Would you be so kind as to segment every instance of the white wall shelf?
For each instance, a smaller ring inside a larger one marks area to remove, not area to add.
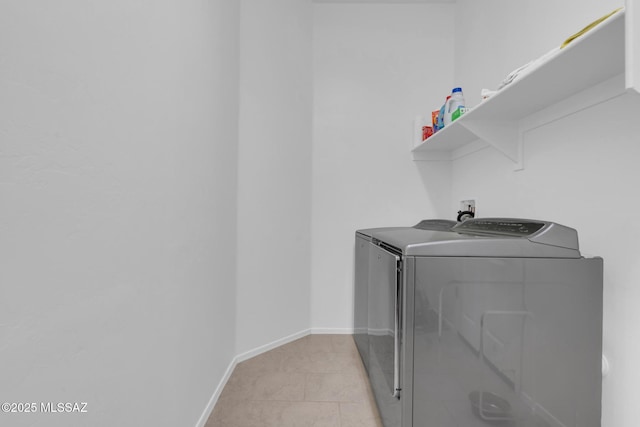
[[[640,82],[633,73],[638,67],[631,71],[629,64],[636,56],[640,62],[640,43],[634,44],[627,40],[631,37],[634,20],[640,22],[629,9],[629,3],[626,9],[615,14],[541,63],[457,120],[425,141],[421,141],[421,135],[414,135],[413,160],[453,160],[480,147],[488,145],[496,149],[512,161],[517,170],[523,167],[522,135],[526,128],[526,119],[535,113],[553,106],[611,80],[620,75],[626,75],[626,85],[619,85],[618,96],[628,90],[637,92],[633,80]],[[598,97],[594,97],[593,104],[598,103]],[[635,56],[634,45],[639,53]]]

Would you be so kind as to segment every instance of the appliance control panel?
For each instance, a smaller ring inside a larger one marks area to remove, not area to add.
[[[538,221],[511,219],[469,219],[453,227],[451,231],[467,234],[479,234],[502,235],[518,237],[528,237],[538,232],[545,227],[549,223]]]

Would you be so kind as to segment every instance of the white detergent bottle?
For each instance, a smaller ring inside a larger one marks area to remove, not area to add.
[[[446,101],[443,107],[444,112],[443,113],[443,127],[446,126],[451,123],[451,112],[450,108],[452,100],[452,95],[451,95],[449,96],[448,96]]]
[[[461,108],[465,108],[465,101],[463,93],[461,87],[457,87],[452,90],[452,93],[447,110],[446,111],[445,117],[448,117],[448,123],[452,122],[452,114],[457,110]]]

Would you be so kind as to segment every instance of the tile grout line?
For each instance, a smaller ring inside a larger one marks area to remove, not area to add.
[[[303,391],[303,401],[307,401],[307,389],[308,379],[309,373],[306,373],[305,375]]]

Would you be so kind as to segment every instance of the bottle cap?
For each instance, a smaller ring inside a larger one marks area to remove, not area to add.
[[[453,93],[458,92],[462,92],[462,88],[461,87],[457,87],[453,89],[452,92]]]

